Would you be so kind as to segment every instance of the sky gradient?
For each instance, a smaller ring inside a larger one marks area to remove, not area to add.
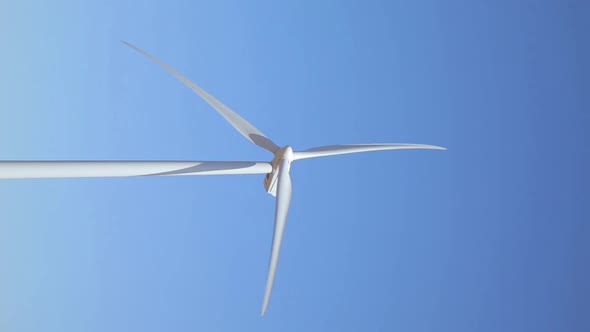
[[[119,42],[124,39],[160,58],[246,118],[278,144],[300,149],[339,143],[403,142],[446,146],[448,151],[387,151],[299,161],[292,164],[293,196],[272,296],[266,317],[260,317],[273,225],[274,199],[263,191],[263,176],[0,180],[0,331],[362,331],[590,331],[590,174],[590,46],[588,40],[590,6],[585,1],[300,1],[284,4],[272,1],[151,1],[53,2],[8,0],[0,3],[0,160],[73,159],[271,160],[271,155],[242,138],[213,109],[164,70]]]

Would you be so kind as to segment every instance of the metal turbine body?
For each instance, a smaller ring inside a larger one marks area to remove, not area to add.
[[[288,161],[289,165],[293,159],[293,151],[290,146],[286,146],[279,149],[274,153],[275,157],[271,160],[272,172],[268,173],[265,178],[264,183],[265,188],[268,193],[276,197],[277,189],[277,183],[279,172],[279,170],[281,167],[280,163],[282,159],[286,159]]]
[[[296,152],[288,145],[281,148],[246,120],[195,84],[161,61],[142,50],[126,42],[122,42],[157,63],[188,86],[208,103],[248,140],[274,154],[274,158],[269,162],[243,161],[0,161],[0,178],[39,178],[155,176],[206,175],[239,174],[265,174],[264,185],[267,192],[276,197],[275,221],[269,265],[261,315],[266,312],[273,284],[288,211],[292,194],[292,187],[289,173],[292,161],[310,158],[370,151],[402,149],[425,149],[446,150],[442,147],[432,145],[397,143],[352,144],[323,146]]]

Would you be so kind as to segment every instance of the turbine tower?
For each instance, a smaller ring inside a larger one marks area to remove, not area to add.
[[[327,156],[371,151],[403,149],[424,149],[445,150],[445,148],[433,145],[398,143],[352,144],[322,146],[295,152],[290,145],[280,147],[249,122],[188,79],[161,61],[139,48],[123,41],[123,43],[160,65],[199,95],[248,140],[273,154],[274,158],[270,162],[244,161],[0,161],[0,178],[56,178],[150,176],[169,176],[247,174],[265,174],[264,185],[267,192],[276,197],[275,221],[268,272],[261,313],[265,314],[269,302],[278,261],[279,254],[292,192],[290,173],[291,163],[296,160]]]

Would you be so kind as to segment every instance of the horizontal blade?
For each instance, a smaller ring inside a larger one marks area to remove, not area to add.
[[[200,96],[220,114],[237,130],[246,138],[255,144],[274,153],[279,147],[268,138],[259,130],[246,120],[201,88],[163,62],[149,54],[143,50],[129,43],[122,41],[123,43],[152,60],[161,66],[192,89],[196,93]]]
[[[266,162],[236,161],[0,161],[0,179],[13,178],[66,178],[89,177],[114,177],[137,176],[161,176],[184,175],[211,175],[234,174],[263,174],[272,172],[272,165]]]
[[[294,160],[326,156],[363,152],[384,150],[407,149],[425,149],[446,150],[446,148],[432,145],[397,143],[375,143],[373,144],[356,144],[334,145],[317,147],[301,151],[294,152],[293,158]]]
[[[264,297],[261,314],[262,316],[265,314],[269,301],[271,293],[278,262],[278,259],[288,211],[290,203],[292,191],[292,187],[289,173],[290,167],[289,161],[285,159],[282,159],[279,167],[278,183],[276,199],[275,221],[270,259]]]

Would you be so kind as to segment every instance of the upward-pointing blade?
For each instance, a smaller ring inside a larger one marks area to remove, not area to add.
[[[220,114],[237,130],[245,137],[252,142],[257,145],[272,152],[276,151],[279,147],[254,126],[235,112],[198,86],[163,62],[149,54],[143,50],[129,43],[122,41],[123,43],[157,63],[184,83],[200,96]]]
[[[292,192],[292,187],[289,173],[290,167],[290,163],[287,159],[282,159],[279,166],[278,185],[277,189],[276,202],[275,221],[269,267],[261,315],[264,315],[268,305],[272,289],[275,274],[283,235]]]

